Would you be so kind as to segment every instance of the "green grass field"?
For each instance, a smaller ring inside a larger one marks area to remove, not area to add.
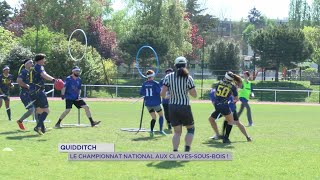
[[[27,128],[26,132],[19,131],[15,121],[8,122],[4,108],[1,108],[0,119],[0,179],[117,179],[225,179],[229,178],[236,179],[320,179],[320,125],[318,119],[320,115],[319,106],[268,105],[256,104],[252,105],[253,117],[256,126],[247,129],[254,141],[248,143],[235,125],[229,138],[233,143],[229,145],[224,145],[220,141],[208,140],[213,133],[207,119],[213,108],[210,103],[193,103],[192,107],[194,115],[196,129],[192,152],[233,152],[233,161],[179,161],[175,162],[167,161],[67,161],[67,153],[58,153],[58,143],[114,143],[116,152],[172,152],[171,139],[172,133],[165,137],[158,135],[152,140],[147,133],[143,132],[136,134],[119,130],[124,127],[138,127],[141,109],[141,102],[134,104],[130,102],[88,102],[92,110],[94,119],[101,120],[101,126],[94,128],[74,128],[52,129],[43,136],[38,136],[33,131],[34,123],[25,124]],[[47,123],[47,127],[52,127],[61,113],[64,109],[63,101],[50,101],[51,114],[47,117],[52,123]],[[24,111],[22,104],[16,106],[12,109],[13,119],[17,119]],[[64,122],[73,123],[77,122],[77,112],[74,108]],[[149,116],[145,108],[143,127],[149,128]],[[82,112],[82,123],[87,123],[84,112]],[[10,152],[1,150],[7,147],[14,150]],[[184,143],[183,135],[182,142],[180,146],[182,151]],[[12,100],[12,106],[20,102]],[[246,119],[242,116],[242,122],[246,125]],[[218,125],[221,127],[222,122],[220,119]]]

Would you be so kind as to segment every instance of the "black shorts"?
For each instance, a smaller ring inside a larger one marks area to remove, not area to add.
[[[38,91],[40,92],[32,93],[30,96],[32,101],[34,101],[35,99],[34,106],[34,107],[39,108],[48,108],[49,106],[48,102],[47,97],[44,91]]]
[[[192,108],[188,105],[179,105],[169,104],[169,118],[173,127],[176,126],[182,125],[185,126],[193,125],[194,123],[193,115],[191,109]]]
[[[20,98],[25,107],[29,106],[28,105],[30,106],[26,109],[30,109],[34,107],[33,106],[28,104],[32,102],[30,101],[32,101],[30,96],[28,92],[20,92]]]
[[[214,104],[215,109],[219,115],[220,112],[222,115],[228,115],[232,112],[231,111],[228,104],[226,103],[218,103]]]
[[[215,119],[218,119],[224,116],[221,114],[219,113],[221,112],[215,111],[211,114],[211,117]],[[239,119],[238,115],[236,111],[233,111],[233,117],[234,121],[238,121]]]
[[[66,109],[71,109],[72,107],[72,105],[74,105],[79,109],[83,106],[87,104],[83,101],[85,100],[80,99],[82,100],[66,100],[68,99],[65,100],[66,104]]]

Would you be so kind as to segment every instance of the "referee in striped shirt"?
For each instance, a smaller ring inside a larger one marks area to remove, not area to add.
[[[195,129],[194,126],[194,121],[190,105],[189,104],[189,100],[188,93],[193,97],[197,97],[197,94],[193,80],[188,71],[186,67],[187,65],[187,61],[185,57],[178,57],[175,61],[176,70],[165,77],[163,82],[163,86],[160,94],[164,99],[166,96],[166,92],[170,90],[169,113],[169,118],[174,129],[174,134],[172,140],[173,147],[173,151],[177,151],[180,143],[180,139],[182,132],[182,126],[186,126],[187,132],[185,139],[185,151],[188,152],[190,151],[190,147],[193,139]]]

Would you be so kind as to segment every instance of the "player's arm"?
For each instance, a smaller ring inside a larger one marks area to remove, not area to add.
[[[160,96],[163,98],[166,98],[167,90],[168,92],[168,87],[165,85],[163,85],[160,92]]]
[[[234,97],[234,102],[235,104],[238,100],[239,101],[237,89],[235,86],[232,86],[231,90]]]
[[[18,82],[19,86],[23,87],[21,88],[29,89],[29,85],[23,82],[22,78],[18,77],[17,80],[17,84]]]
[[[197,96],[197,92],[195,88],[195,87],[191,89],[189,89],[189,93],[192,97],[196,98]]]
[[[56,79],[54,78],[48,74],[44,71],[41,72],[41,77],[49,81],[53,81]]]

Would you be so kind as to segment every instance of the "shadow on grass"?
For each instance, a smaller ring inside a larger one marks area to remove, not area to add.
[[[10,136],[6,137],[6,139],[11,140],[21,140],[27,138],[33,138],[40,137],[40,135],[28,135],[24,136]]]
[[[13,131],[1,132],[0,135],[8,135],[20,133],[31,132],[29,131],[15,130],[17,131]]]
[[[239,143],[237,142],[232,142],[231,144],[223,143],[222,144],[221,140],[209,140],[201,144],[205,144],[210,147],[221,148],[228,149],[232,149],[235,147],[231,145],[234,143]]]
[[[149,137],[144,137],[132,138],[132,141],[144,141],[157,140],[162,137],[165,137],[163,136],[157,136],[151,137],[147,136]]]
[[[147,164],[147,167],[153,167],[161,169],[170,169],[184,167],[184,163],[190,162],[188,161],[163,161],[158,163],[152,162]]]

